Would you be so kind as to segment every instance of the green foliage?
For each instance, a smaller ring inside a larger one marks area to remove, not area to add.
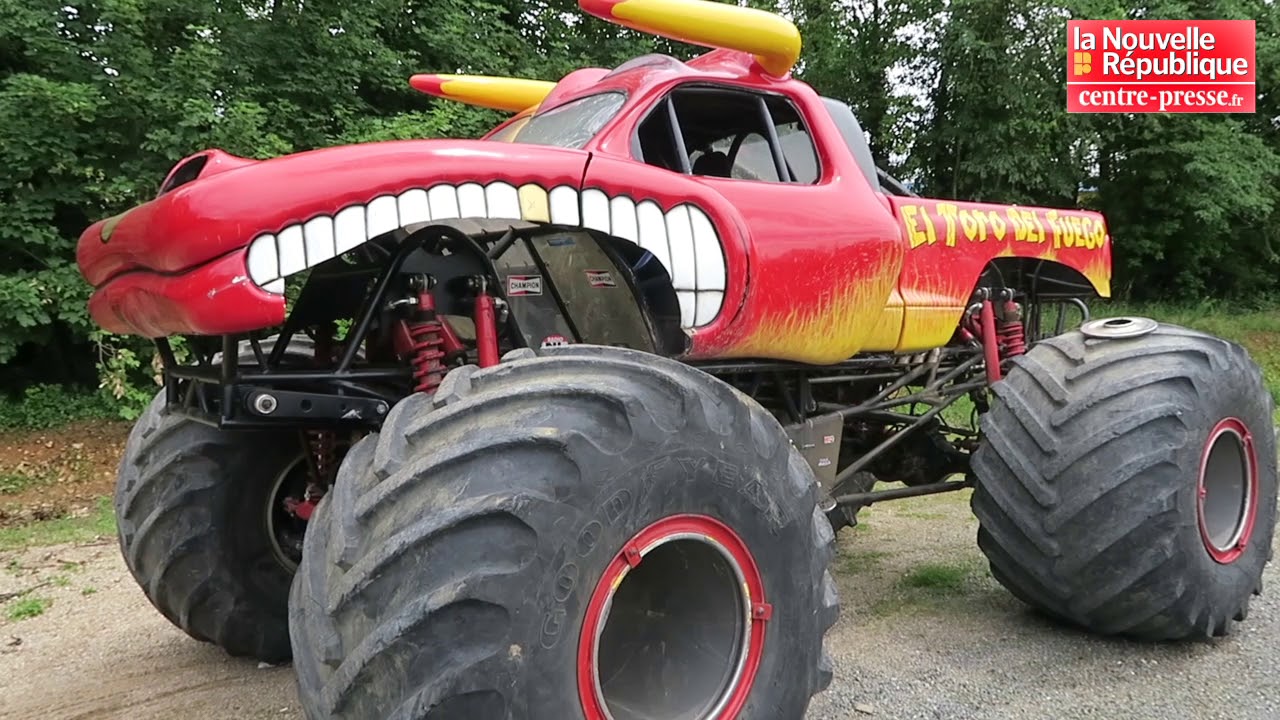
[[[70,390],[59,386],[42,384],[27,387],[21,395],[14,398],[0,397],[0,430],[33,430],[53,428],[76,420],[95,419],[113,417],[117,411],[111,402],[100,392],[93,390]]]
[[[37,617],[43,614],[53,603],[51,598],[37,597],[24,597],[10,602],[5,612],[7,618],[11,621],[18,621]]]

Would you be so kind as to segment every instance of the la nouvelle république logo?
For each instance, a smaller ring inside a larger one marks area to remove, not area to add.
[[[1108,112],[1115,113],[1163,112],[1174,113],[1253,113],[1256,105],[1255,22],[1251,20],[1175,21],[1068,21],[1067,61],[1068,111],[1086,113]]]

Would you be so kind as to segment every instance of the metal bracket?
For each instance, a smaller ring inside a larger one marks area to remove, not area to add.
[[[294,419],[327,422],[380,425],[389,410],[389,404],[381,399],[279,390],[273,388],[256,386],[236,386],[239,404],[249,415],[264,419],[279,420],[290,420]]]
[[[843,417],[836,413],[825,414],[785,427],[792,441],[812,468],[825,494],[831,492],[835,481],[843,430]]]

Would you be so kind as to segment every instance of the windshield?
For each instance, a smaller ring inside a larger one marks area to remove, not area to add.
[[[518,129],[513,137],[504,132],[504,139],[510,142],[571,148],[581,148],[617,113],[625,101],[625,95],[620,92],[606,92],[581,98],[534,115]]]

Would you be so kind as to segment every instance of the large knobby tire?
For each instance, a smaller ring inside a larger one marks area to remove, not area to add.
[[[1260,591],[1262,570],[1269,558],[1276,514],[1276,453],[1272,401],[1258,368],[1241,346],[1184,328],[1161,325],[1150,334],[1129,338],[1094,338],[1077,331],[1036,344],[993,389],[999,400],[982,421],[984,441],[972,460],[977,485],[971,505],[980,522],[978,540],[995,577],[1017,597],[1049,615],[1096,632],[1153,640],[1205,638],[1228,634],[1233,621],[1244,620],[1251,595]]]
[[[616,719],[671,717],[797,720],[831,677],[821,640],[838,615],[835,588],[826,567],[833,553],[833,533],[818,507],[815,478],[776,421],[753,401],[712,377],[671,360],[620,349],[572,346],[524,354],[486,371],[464,368],[451,372],[434,397],[411,395],[394,408],[378,436],[365,438],[350,451],[308,534],[291,601],[291,624],[300,697],[309,718],[599,719],[605,704]]]
[[[287,604],[295,560],[273,540],[267,517],[272,510],[278,485],[289,471],[305,470],[301,444],[297,432],[226,432],[165,411],[165,392],[160,392],[136,423],[127,442],[119,470],[114,502],[121,549],[128,568],[152,604],[169,620],[193,638],[218,645],[230,654],[279,663],[291,657]],[[310,339],[300,337],[291,341],[285,357],[293,362],[308,363],[315,353]],[[253,361],[247,342],[240,347],[241,362]],[[271,352],[274,338],[263,342],[264,352]]]

